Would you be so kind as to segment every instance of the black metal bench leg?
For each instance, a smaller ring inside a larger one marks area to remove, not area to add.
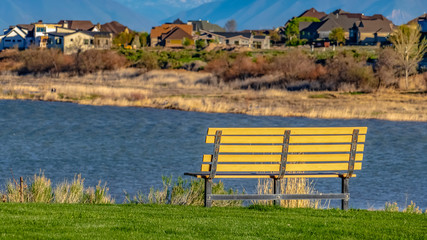
[[[349,178],[343,177],[342,180],[342,193],[347,194],[349,193]],[[349,206],[349,198],[348,196],[343,199],[342,200],[342,210],[348,210]]]
[[[277,200],[274,200],[274,205],[279,206],[281,201],[279,197],[279,194],[281,194],[281,179],[274,178],[274,194],[276,194],[278,198]]]
[[[211,195],[212,193],[212,179],[206,178],[205,181],[205,200],[204,198],[205,207],[211,207],[212,205]]]

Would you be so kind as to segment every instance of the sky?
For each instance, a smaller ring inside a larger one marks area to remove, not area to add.
[[[199,6],[203,4],[215,1],[216,0],[115,0],[118,2],[154,20],[155,21],[160,21],[168,17],[176,14],[182,11],[188,10]]]

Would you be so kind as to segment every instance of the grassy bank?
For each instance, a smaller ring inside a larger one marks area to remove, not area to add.
[[[227,113],[238,113],[254,115],[293,117],[328,118],[338,118],[381,119],[397,121],[427,121],[427,93],[422,91],[414,92],[407,91],[383,90],[370,93],[343,91],[315,92],[311,91],[289,91],[277,89],[263,89],[259,90],[241,89],[241,81],[237,87],[230,83],[225,85],[221,84],[206,84],[213,79],[212,74],[183,71],[152,71],[145,74],[133,69],[94,74],[83,77],[72,77],[64,76],[59,78],[6,75],[1,76],[0,83],[0,99],[28,99],[32,100],[72,102],[82,104],[145,107],[191,111]],[[255,80],[247,80],[248,85]]]
[[[0,238],[26,239],[30,238],[45,239],[201,239],[422,239],[426,237],[427,215],[408,214],[395,212],[388,212],[357,210],[344,211],[336,210],[291,209],[264,207],[238,208],[216,208],[208,209],[201,207],[158,205],[121,205],[39,204],[0,204]]]

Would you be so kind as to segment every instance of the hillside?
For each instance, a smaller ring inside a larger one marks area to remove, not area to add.
[[[143,17],[139,14],[128,8],[113,0],[64,0],[60,1],[50,0],[2,0],[0,11],[0,26],[2,29],[11,25],[34,22],[41,20],[45,22],[57,22],[62,19],[90,20],[95,24],[99,22],[103,23],[115,20],[135,30],[149,30],[155,23]]]
[[[327,0],[323,1],[311,0],[249,0],[245,1],[235,0],[222,0],[204,4],[196,8],[182,12],[164,20],[169,21],[178,18],[185,20],[196,19],[206,19],[223,26],[229,19],[236,19],[239,30],[248,29],[266,29],[281,26],[289,19],[312,7],[320,11],[330,12],[338,9],[342,9],[346,11],[364,13],[365,15],[382,14],[391,20],[396,24],[402,24],[422,14],[427,10],[425,6],[425,0],[409,0],[405,1],[393,0],[365,0],[357,1],[347,0],[337,1]]]

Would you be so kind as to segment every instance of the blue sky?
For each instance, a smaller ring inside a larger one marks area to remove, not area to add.
[[[159,21],[176,14],[179,12],[191,9],[199,6],[205,3],[211,2],[216,0],[114,0],[156,21]]]

